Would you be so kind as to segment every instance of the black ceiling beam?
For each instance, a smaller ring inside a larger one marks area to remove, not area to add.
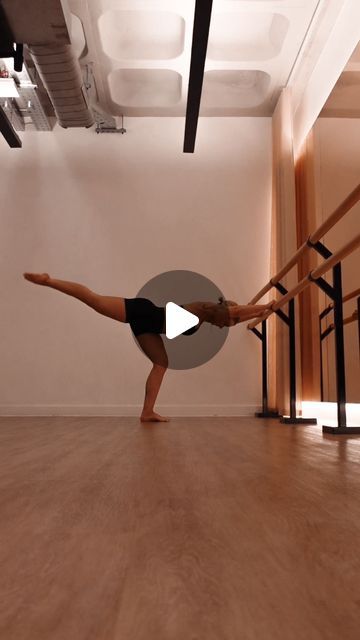
[[[21,140],[6,115],[2,107],[0,107],[0,131],[8,143],[11,148],[21,148],[22,146]]]
[[[0,58],[14,57],[14,67],[15,71],[21,72],[23,63],[23,44],[17,44],[14,49],[14,37],[10,28],[5,11],[0,0]]]
[[[206,56],[210,25],[212,6],[212,0],[196,0],[192,44],[188,93],[183,152],[190,153],[194,152],[202,89]]]
[[[0,1],[0,57],[11,57],[14,52],[14,48],[13,43],[14,41],[13,36],[8,23],[7,17]],[[8,52],[10,55],[4,55],[4,52]]]

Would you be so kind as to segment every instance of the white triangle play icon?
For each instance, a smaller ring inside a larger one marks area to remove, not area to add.
[[[199,323],[199,318],[176,304],[172,302],[166,303],[166,336],[168,339],[172,339],[195,326]]]

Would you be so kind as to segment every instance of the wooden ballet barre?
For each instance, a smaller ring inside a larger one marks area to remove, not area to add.
[[[256,296],[251,300],[249,304],[254,304],[264,296],[276,283],[280,281],[283,276],[294,266],[296,265],[302,256],[309,247],[308,241],[306,241],[297,251],[284,267],[273,277],[270,280]]]
[[[343,320],[343,326],[351,323],[358,319],[358,313],[356,309],[351,316],[349,316]],[[327,329],[327,332],[330,333],[330,331],[333,331],[335,327],[334,323],[330,323]]]
[[[305,252],[309,247],[308,241],[305,241],[293,256],[276,275],[271,278],[270,280],[248,304],[255,304],[259,300],[289,271],[294,266],[295,266]]]
[[[298,284],[279,300],[275,303],[271,307],[273,311],[276,311],[286,304],[289,301],[308,286],[311,284],[312,277],[311,272],[301,280]]]
[[[344,319],[343,324],[344,325],[350,324],[351,323],[358,319],[358,312],[359,311],[355,310],[352,315]]]
[[[344,319],[343,323],[344,325],[349,324],[353,322],[358,319],[358,312],[359,311],[355,310],[352,315]]]
[[[272,305],[271,309],[264,314],[247,325],[247,329],[252,329],[258,324],[270,316],[272,312],[278,310],[314,281],[319,278],[328,271],[336,264],[360,246],[360,233],[350,241],[315,269],[311,271],[292,289],[278,301]]]
[[[270,281],[273,285],[280,281],[284,275],[286,275],[291,268],[297,264],[303,255],[309,248],[308,240],[301,245],[301,246],[296,252],[293,256],[283,268],[273,277],[272,277]]]
[[[287,274],[290,269],[297,264],[305,252],[315,244],[360,200],[360,183],[357,186],[337,208],[309,237],[300,247],[292,257],[276,275],[272,277],[268,283],[252,299],[248,304],[254,304],[264,296],[283,276]]]
[[[331,268],[336,264],[341,261],[347,256],[360,246],[360,232],[356,236],[339,250],[326,260],[309,274],[311,280],[315,280],[323,275]]]
[[[356,297],[360,296],[360,288],[357,289],[343,296],[342,301],[345,302],[350,300]],[[327,305],[326,309],[331,310],[329,309],[333,309],[335,303],[331,302]]]
[[[347,294],[343,297],[343,302],[345,302],[354,298],[360,296],[360,288],[357,289]]]
[[[337,208],[315,231],[311,234],[309,239],[311,244],[318,242],[345,214],[360,200],[360,183]]]
[[[274,310],[270,309],[247,325],[247,329],[251,330],[252,329],[254,328],[263,321],[267,319],[271,314],[272,316],[273,311]]]
[[[270,280],[259,292],[249,303],[250,305],[254,304],[264,296],[273,286],[272,282]]]

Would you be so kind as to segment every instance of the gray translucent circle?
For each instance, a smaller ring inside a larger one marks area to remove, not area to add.
[[[219,297],[223,297],[221,290],[209,279],[195,272],[184,270],[175,270],[162,273],[151,279],[141,288],[136,297],[150,299],[156,306],[165,307],[168,302],[172,302],[180,306],[188,303],[200,301],[218,303]],[[166,335],[161,335],[168,356],[169,368],[179,370],[191,369],[202,365],[207,362],[217,354],[225,342],[229,331],[228,327],[220,328],[204,322],[195,334],[188,336],[181,335],[169,341]]]

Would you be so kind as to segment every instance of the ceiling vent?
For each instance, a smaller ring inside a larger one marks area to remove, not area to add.
[[[94,123],[94,119],[88,104],[79,63],[74,54],[71,45],[57,45],[29,45],[28,49],[34,61],[35,66],[52,103],[57,118],[60,125],[65,128],[74,127],[91,127]]]

